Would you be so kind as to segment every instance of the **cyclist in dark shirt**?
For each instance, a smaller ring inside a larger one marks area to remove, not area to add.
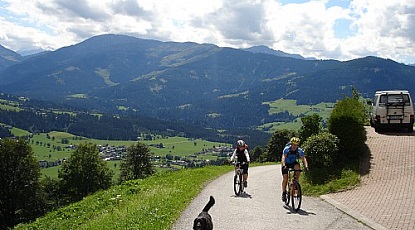
[[[247,187],[248,174],[248,170],[250,159],[248,149],[248,145],[242,140],[238,140],[237,142],[237,146],[232,155],[230,159],[231,162],[235,160],[233,159],[237,159],[237,164],[241,164],[241,168],[243,169],[243,175],[244,187]],[[239,165],[235,165],[236,167]]]
[[[290,143],[286,145],[286,146],[283,151],[281,162],[282,162],[282,166],[281,167],[283,179],[282,182],[282,201],[285,202],[286,200],[286,189],[288,181],[288,170],[291,168],[296,170],[300,170],[300,165],[296,159],[301,158],[304,166],[308,171],[308,164],[303,150],[299,147],[300,141],[299,137],[294,137],[290,139]],[[301,172],[295,172],[296,174],[296,178],[299,179],[300,175]]]

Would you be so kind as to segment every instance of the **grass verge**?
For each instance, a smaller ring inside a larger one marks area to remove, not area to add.
[[[168,172],[158,173],[148,178],[141,180],[132,180],[122,185],[116,186],[87,197],[83,200],[47,214],[31,223],[18,225],[15,229],[86,229],[94,230],[109,229],[171,229],[173,225],[183,211],[194,197],[198,195],[207,183],[224,174],[233,170],[231,166],[210,166],[208,167],[182,170],[175,172]]]
[[[302,189],[305,195],[310,196],[319,196],[325,194],[347,190],[352,188],[356,186],[360,183],[360,175],[356,172],[352,170],[343,170],[340,178],[336,179],[334,179],[325,184],[319,185],[312,185],[308,183],[305,181],[301,180],[301,183]]]

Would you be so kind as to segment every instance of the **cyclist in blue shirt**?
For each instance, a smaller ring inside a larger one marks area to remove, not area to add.
[[[242,140],[238,140],[237,143],[237,148],[234,150],[230,159],[231,163],[234,159],[237,159],[237,164],[242,164],[241,167],[243,170],[243,181],[244,187],[247,187],[248,174],[248,170],[250,159],[249,153],[248,150],[248,145]]]
[[[282,201],[285,202],[286,200],[286,189],[288,181],[288,170],[291,168],[296,170],[300,170],[300,165],[296,159],[301,158],[304,166],[308,171],[308,164],[303,150],[299,147],[300,141],[301,140],[297,137],[292,137],[287,145],[283,150],[282,159],[281,158],[282,165],[281,167],[283,179],[282,182]],[[296,174],[297,179],[299,179],[300,175],[301,172],[295,172]]]

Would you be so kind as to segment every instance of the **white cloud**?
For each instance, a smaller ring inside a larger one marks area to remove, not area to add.
[[[201,43],[213,43],[220,46],[245,47],[256,45],[266,45],[272,48],[309,57],[344,60],[370,55],[388,58],[403,62],[415,63],[415,1],[409,0],[374,1],[370,0],[314,0],[296,4],[286,0],[282,3],[278,0],[162,0],[31,0],[2,0],[0,4],[0,12],[6,12],[0,15],[0,44],[14,50],[27,49],[37,47],[49,49],[55,49],[77,43],[95,35],[107,33],[127,34],[138,37],[181,42],[190,41]],[[342,32],[339,25],[349,30]]]
[[[345,54],[352,58],[368,54],[404,61],[408,56],[412,56],[410,61],[415,62],[414,53],[415,55],[415,35],[413,31],[415,31],[415,2],[411,0],[403,0],[399,1],[395,0],[389,1],[370,1],[354,0],[351,4],[352,14],[355,19],[353,25],[358,32],[355,36],[346,40],[343,47]]]

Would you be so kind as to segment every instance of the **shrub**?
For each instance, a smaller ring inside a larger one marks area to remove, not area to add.
[[[364,128],[365,118],[365,106],[355,98],[345,98],[345,99],[337,103],[329,118],[329,123],[328,128],[329,132],[333,134],[339,138],[339,156],[338,167],[342,168],[346,167],[359,165],[359,163],[362,158],[364,150],[364,143],[366,140],[366,132]]]
[[[302,147],[306,154],[308,164],[310,171],[307,171],[306,174],[307,180],[312,184],[321,184],[326,182],[336,176],[339,172],[337,168],[335,163],[337,159],[339,149],[337,143],[338,140],[336,136],[327,132],[324,132],[319,134],[310,136],[302,146]]]

